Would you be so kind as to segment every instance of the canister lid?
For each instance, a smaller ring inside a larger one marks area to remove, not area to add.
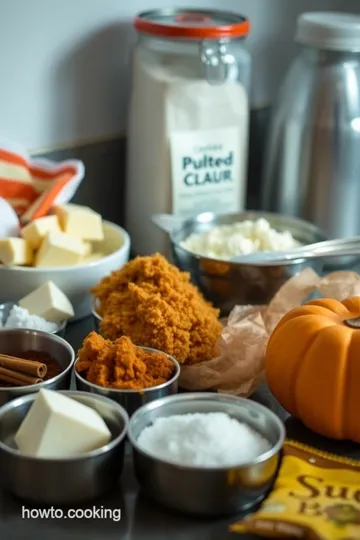
[[[140,32],[160,37],[194,39],[209,39],[232,38],[244,37],[248,35],[250,30],[250,25],[249,20],[245,17],[237,14],[215,10],[179,9],[161,9],[141,13],[135,17],[134,24],[135,28]]]
[[[341,51],[360,51],[360,15],[335,12],[309,12],[303,14],[298,18],[296,39],[299,43],[326,50]]]

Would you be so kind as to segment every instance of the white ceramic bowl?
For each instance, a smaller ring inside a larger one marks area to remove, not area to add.
[[[16,302],[37,288],[45,282],[51,280],[68,296],[73,305],[75,313],[74,320],[84,318],[92,313],[92,296],[89,290],[98,283],[104,276],[121,267],[129,260],[130,250],[130,238],[127,232],[121,227],[113,223],[104,221],[104,241],[100,242],[95,246],[97,251],[107,254],[104,258],[87,264],[73,266],[48,268],[18,267],[11,267],[0,266],[0,299],[1,303],[10,302]]]

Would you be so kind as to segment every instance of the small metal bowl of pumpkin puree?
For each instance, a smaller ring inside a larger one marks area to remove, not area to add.
[[[79,364],[79,359],[77,358],[74,365],[75,380],[77,389],[83,391],[104,396],[114,400],[126,410],[130,416],[140,407],[157,399],[178,393],[178,381],[180,373],[180,365],[173,357],[161,351],[147,347],[135,347],[151,354],[160,354],[165,356],[173,365],[172,373],[170,378],[161,384],[141,388],[131,389],[127,388],[123,389],[106,386],[102,386],[88,381],[85,373],[79,372],[78,368]]]

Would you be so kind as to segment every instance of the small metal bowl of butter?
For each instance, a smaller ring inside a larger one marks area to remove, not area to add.
[[[128,423],[128,416],[122,407],[110,400],[101,396],[73,391],[66,391],[61,393],[95,410],[105,422],[111,433],[111,439],[108,444],[92,451],[74,456],[54,459],[48,458],[40,458],[22,453],[18,449],[14,439],[21,425],[36,397],[35,393],[10,402],[0,409],[0,483],[3,488],[19,498],[36,504],[55,505],[72,505],[101,496],[108,491],[117,483],[123,468],[125,440]]]
[[[49,354],[59,365],[63,369],[60,373],[53,377],[36,384],[17,386],[0,385],[0,406],[18,397],[37,392],[42,388],[54,390],[68,390],[70,386],[72,370],[75,359],[75,352],[69,343],[59,336],[36,330],[24,329],[0,329],[0,354],[21,358],[21,354],[30,351],[37,351]]]
[[[0,328],[3,328],[13,308],[17,304],[13,302],[7,302],[0,305]],[[56,324],[57,328],[48,333],[54,334],[58,336],[63,338],[65,335],[67,320],[64,320]],[[7,327],[8,328],[24,328],[19,326],[13,327]],[[31,329],[33,328],[28,328]]]
[[[283,215],[256,211],[249,211],[244,213],[219,215],[212,213],[203,213],[191,219],[181,221],[169,231],[174,261],[181,269],[190,273],[192,280],[208,300],[221,310],[222,315],[226,316],[235,305],[256,305],[267,304],[286,281],[306,267],[312,267],[316,272],[321,272],[324,262],[318,259],[308,260],[297,259],[289,262],[276,264],[259,264],[235,262],[211,258],[193,253],[183,247],[183,242],[193,233],[198,234],[205,233],[218,226],[229,225],[245,221],[255,221],[261,218],[265,219],[274,230],[281,232],[288,231],[299,244],[306,245],[327,240],[326,236],[322,231],[312,224],[303,220]]]

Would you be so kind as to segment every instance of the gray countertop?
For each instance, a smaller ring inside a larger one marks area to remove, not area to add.
[[[238,536],[227,532],[227,525],[234,522],[236,518],[224,520],[206,520],[192,519],[167,510],[146,499],[141,494],[133,474],[130,448],[127,448],[124,471],[118,489],[99,500],[90,502],[81,508],[86,509],[121,510],[121,521],[116,521],[109,517],[90,519],[49,518],[43,517],[23,518],[22,511],[32,509],[27,504],[17,500],[7,493],[0,491],[0,540],[92,540],[112,539],[137,540],[218,540],[240,538],[244,540],[256,539],[250,535]],[[261,387],[252,398],[272,409],[285,421],[288,437],[299,440],[325,450],[360,459],[360,445],[330,441],[312,434],[293,418],[289,418],[276,402],[266,387]],[[76,351],[79,347],[83,339],[93,328],[91,318],[69,325],[66,337]],[[46,509],[34,509],[35,513]]]

